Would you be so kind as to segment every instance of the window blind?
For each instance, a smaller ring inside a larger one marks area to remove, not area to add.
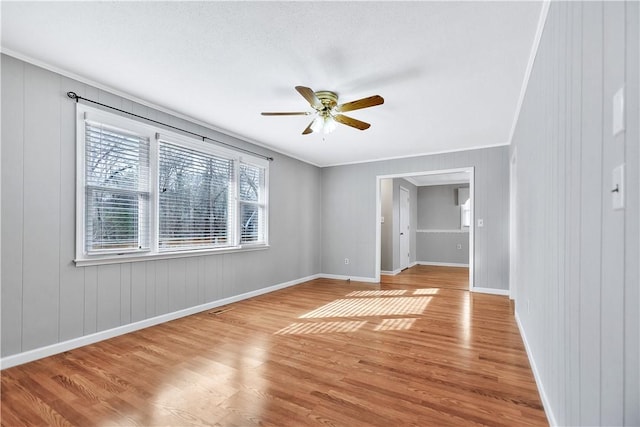
[[[88,253],[110,251],[144,250],[149,248],[148,230],[149,226],[149,142],[147,138],[100,124],[87,121],[85,125],[85,195],[86,199],[85,222],[85,248]]]
[[[263,243],[265,240],[265,205],[264,201],[265,181],[265,172],[264,168],[248,164],[241,163],[239,173],[239,195],[240,217],[240,243]]]
[[[205,246],[209,247],[234,245],[233,222],[235,215],[233,191],[234,173],[234,161],[187,148],[160,141],[159,150],[159,249],[184,249]]]

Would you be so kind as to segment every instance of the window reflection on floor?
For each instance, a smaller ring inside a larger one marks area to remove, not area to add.
[[[407,315],[418,315],[423,313],[432,297],[387,297],[385,298],[366,298],[338,299],[319,308],[303,315],[299,318],[352,317],[364,316]]]
[[[303,323],[294,323],[276,332],[275,335],[300,334],[338,333],[353,332],[357,330],[367,323],[366,321],[337,321],[333,322],[325,322]]]
[[[374,330],[379,331],[409,330],[417,319],[415,318],[395,318],[393,319],[383,319],[382,322],[375,327]]]

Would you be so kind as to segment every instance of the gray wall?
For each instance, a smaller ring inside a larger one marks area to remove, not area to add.
[[[509,262],[508,244],[509,192],[508,146],[491,148],[358,164],[322,168],[322,273],[374,278],[375,274],[376,246],[376,176],[470,167],[475,166],[475,217],[484,219],[484,227],[475,229],[475,247],[474,286],[507,290]],[[353,261],[346,266],[343,261],[347,257]]]
[[[454,264],[469,265],[469,232],[417,232],[417,259],[418,263],[435,263]],[[460,249],[457,248],[460,244]]]
[[[458,188],[468,188],[469,184],[451,184],[447,185],[423,186],[418,188],[418,229],[460,230],[461,226],[460,220],[461,208],[458,204]]]
[[[402,178],[381,179],[381,213],[385,218],[385,223],[381,225],[381,270],[390,272],[400,269],[400,238],[399,240],[400,226],[399,195],[401,186],[409,191],[410,211],[410,229],[409,233],[410,237],[409,247],[410,253],[410,263],[416,262],[416,237],[417,215],[417,186]]]
[[[271,152],[275,159],[270,168],[270,248],[262,251],[76,268],[73,261],[75,250],[75,104],[64,95],[71,90],[82,96],[261,152],[267,151],[143,106],[7,56],[2,55],[2,225],[1,229],[2,249],[2,356],[10,355],[190,307],[315,274],[320,272],[320,192],[307,190],[321,188],[321,169]]]
[[[381,215],[384,219],[384,222],[380,224],[381,232],[381,270],[386,271],[393,271],[393,246],[394,241],[393,238],[394,213],[393,196],[393,179],[383,179],[381,182],[380,192],[381,206]]]
[[[469,232],[455,232],[454,230],[462,231],[460,222],[461,208],[458,204],[458,188],[468,188],[469,184],[448,184],[450,185],[423,186],[418,188],[418,224],[416,256],[418,262],[431,263],[460,264],[469,265]],[[437,232],[423,230],[440,230]],[[443,230],[453,230],[448,232],[441,232]]]
[[[638,252],[639,234],[639,102],[640,4],[636,2],[552,2],[513,140],[516,160],[517,226],[516,235],[517,244],[515,289],[516,309],[537,370],[549,411],[559,425],[640,425],[639,296]],[[626,163],[626,210],[611,209],[611,174],[613,167]],[[612,96],[622,86],[626,87],[626,132],[612,136]]]

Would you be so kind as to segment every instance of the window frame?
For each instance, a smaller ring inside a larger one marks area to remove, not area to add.
[[[237,170],[237,180],[238,190],[240,189],[240,166],[245,165],[253,167],[264,168],[264,176],[260,194],[258,194],[258,201],[241,200],[240,192],[238,191],[236,210],[238,214],[237,217],[238,220],[236,228],[238,238],[237,243],[243,247],[248,248],[262,245],[263,243],[259,241],[255,242],[242,242],[241,216],[242,208],[242,204],[258,206],[259,211],[261,209],[264,217],[263,219],[264,229],[262,230],[264,242],[268,242],[268,231],[269,227],[267,225],[269,220],[268,197],[268,169],[263,167],[259,164],[255,163],[253,158],[249,158],[245,157],[241,157]]]
[[[147,230],[150,225],[149,207],[151,203],[151,184],[147,181],[147,186],[146,191],[139,189],[124,189],[116,186],[112,187],[87,184],[86,179],[86,159],[85,150],[83,150],[82,169],[82,177],[84,184],[83,190],[84,204],[85,209],[82,215],[84,239],[83,240],[84,249],[88,255],[102,255],[118,253],[141,253],[148,252],[151,243],[148,239],[148,234],[145,238],[142,232],[142,224],[146,224]],[[102,249],[91,251],[88,247],[88,242],[86,238],[87,225],[87,195],[91,190],[96,191],[105,191],[115,193],[135,195],[138,197],[146,195],[147,201],[146,219],[141,221],[140,219],[144,213],[138,212],[139,217],[137,221],[138,227],[137,233],[138,247],[133,247]],[[147,164],[138,163],[139,169],[146,170],[147,179],[149,174],[150,161],[150,151],[151,143],[143,132],[139,132],[140,128],[133,131],[129,129],[125,130],[113,125],[104,123],[99,123],[85,118],[85,123],[89,122],[95,128],[105,129],[112,133],[138,138],[145,140],[148,145],[147,150]],[[86,126],[85,124],[83,135],[86,144]],[[146,241],[147,247],[142,246],[143,241]]]
[[[94,265],[184,257],[222,253],[262,250],[269,248],[269,199],[268,190],[269,162],[263,159],[170,131],[163,128],[135,120],[80,103],[76,103],[76,249],[74,263],[78,266]],[[149,154],[148,181],[149,185],[148,230],[149,249],[143,249],[89,253],[86,249],[86,221],[85,142],[85,121],[96,123],[148,138],[149,142]],[[160,170],[159,147],[161,141],[209,155],[231,160],[234,179],[230,184],[230,191],[228,203],[233,204],[234,209],[233,216],[228,227],[232,234],[230,244],[222,246],[209,246],[172,249],[159,248],[159,183]],[[259,195],[264,202],[263,242],[240,243],[240,218],[239,172],[241,163],[256,166],[264,170],[264,184],[263,193]]]

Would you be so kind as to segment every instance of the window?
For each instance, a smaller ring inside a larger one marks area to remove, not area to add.
[[[458,197],[458,203],[457,203],[460,207],[460,217],[461,229],[469,228],[471,224],[471,208],[470,191],[468,187],[461,187],[457,189]]]
[[[148,179],[149,157],[149,142],[145,137],[107,126],[87,121],[85,125],[85,195],[86,199],[85,220],[85,251],[90,254],[99,252],[148,250],[149,246],[148,233],[148,221],[149,189]]]
[[[159,246],[160,250],[208,246],[213,247],[230,245],[232,235],[230,227],[230,219],[233,215],[233,207],[229,205],[229,194],[233,192],[233,161],[160,141],[159,147]]]
[[[268,162],[264,160],[189,138],[77,103],[78,119],[77,224],[76,265],[83,265],[188,255],[201,252],[237,250],[267,246],[268,209],[267,190]]]
[[[466,202],[461,205],[461,228],[469,228],[471,224],[471,216],[470,199],[467,199]]]
[[[240,239],[242,243],[253,243],[260,242],[264,240],[263,234],[265,217],[264,190],[264,169],[260,167],[247,164],[241,164],[240,167],[240,229]]]

